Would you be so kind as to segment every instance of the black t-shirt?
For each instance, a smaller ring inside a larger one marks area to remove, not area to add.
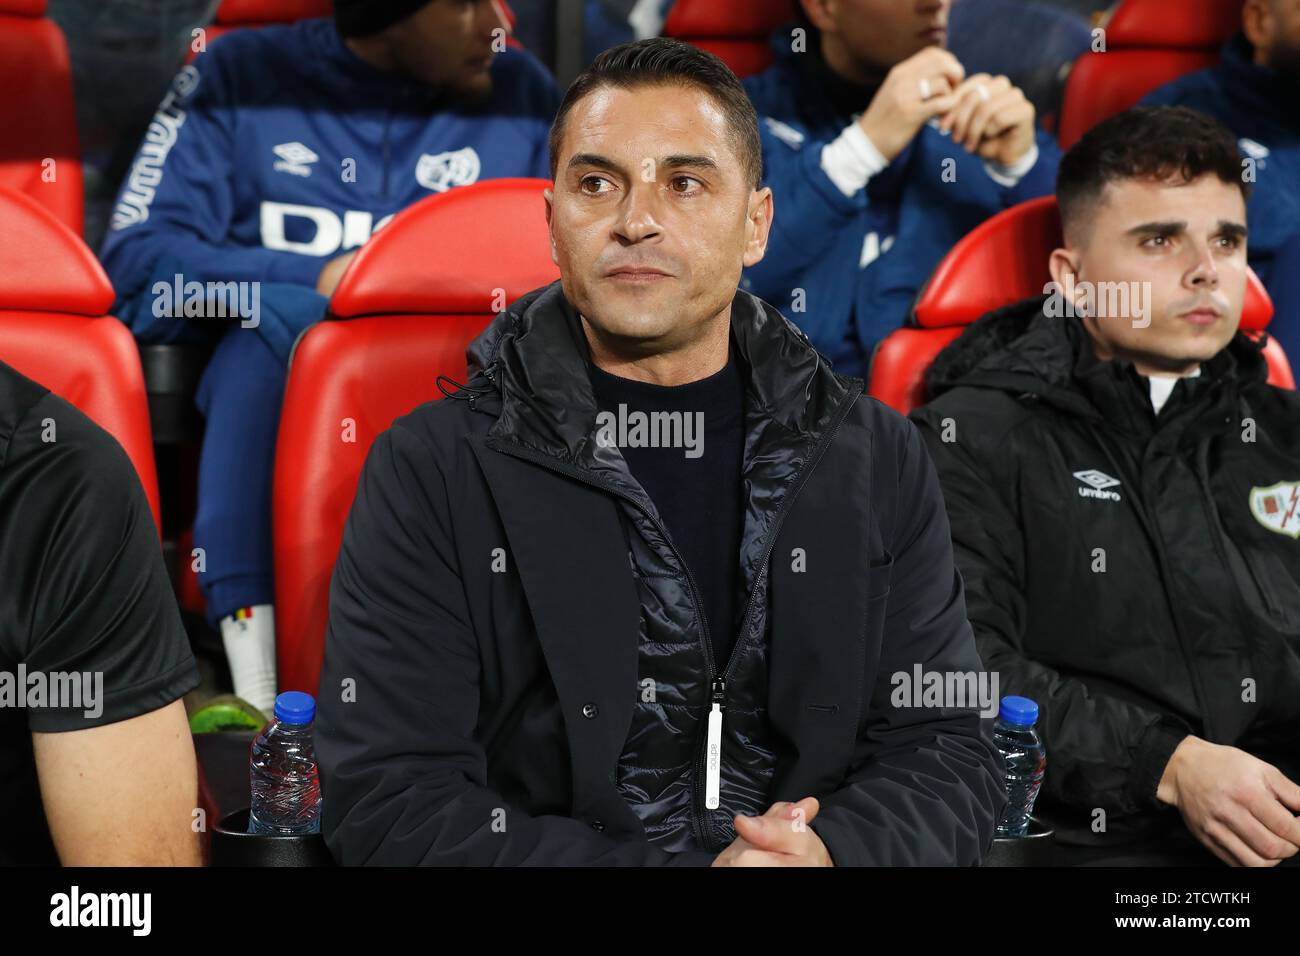
[[[174,701],[199,683],[199,675],[169,584],[150,507],[129,458],[113,438],[68,403],[0,361],[0,865],[58,864],[40,799],[31,734],[81,730],[143,715]]]
[[[726,367],[708,378],[679,386],[666,387],[617,377],[588,364],[598,408],[618,416],[620,404],[626,406],[627,414],[663,412],[702,416],[702,441],[691,447],[618,446],[632,474],[649,496],[697,584],[708,625],[717,671],[722,673],[734,645],[736,633],[736,590],[743,511],[740,491],[743,446],[745,381],[732,346]]]

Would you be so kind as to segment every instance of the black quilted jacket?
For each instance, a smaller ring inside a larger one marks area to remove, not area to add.
[[[1097,361],[1079,322],[1045,316],[1040,297],[985,316],[938,357],[926,381],[936,400],[914,413],[939,468],[978,646],[985,664],[1000,675],[1000,691],[1037,699],[1048,765],[1040,807],[1066,842],[1101,844],[1158,838],[1162,829],[1183,828],[1178,812],[1156,801],[1157,784],[1175,747],[1188,733],[1250,751],[1300,781],[1300,395],[1268,385],[1259,346],[1240,334],[1193,378],[1181,379],[1159,415],[1153,412],[1147,384],[1128,361]]]
[[[1002,801],[1001,764],[975,709],[892,705],[892,674],[980,670],[933,466],[913,425],[862,394],[861,380],[838,377],[780,313],[743,292],[735,298],[731,323],[748,383],[743,489],[747,502],[739,561],[747,597],[744,623],[730,661],[716,661],[700,624],[695,588],[653,507],[615,449],[595,442],[595,406],[581,325],[557,284],[528,295],[490,325],[470,349],[471,380],[454,398],[419,407],[378,439],[365,466],[335,572],[317,732],[328,844],[342,863],[545,864],[706,864],[734,838],[733,814],[762,814],[772,802],[816,795],[823,807],[811,824],[837,864],[974,864],[987,848]],[[707,714],[716,706],[722,717],[718,808],[705,807]],[[337,691],[350,678],[354,701]]]

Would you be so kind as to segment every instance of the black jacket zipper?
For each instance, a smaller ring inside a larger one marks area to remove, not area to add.
[[[711,720],[713,708],[717,708],[717,734],[721,733],[721,724],[725,709],[726,681],[730,679],[737,664],[757,605],[757,597],[763,585],[775,543],[786,514],[862,391],[860,382],[850,386],[848,395],[843,399],[803,467],[797,473],[790,491],[785,497],[769,530],[738,635],[730,657],[721,676],[711,679]],[[705,803],[705,786],[708,737],[705,747],[699,748],[694,788],[699,807]],[[710,841],[701,843],[706,849],[720,851],[724,849],[710,825]],[[719,741],[718,758],[720,776],[721,746]],[[713,671],[710,657],[710,676]]]
[[[702,612],[702,605],[694,578],[681,553],[673,542],[661,521],[637,498],[611,483],[540,453],[519,446],[493,440],[488,445],[501,452],[542,466],[600,489],[632,504],[652,522],[673,552],[683,570],[691,593],[696,619],[700,626],[706,662],[706,673],[711,686],[715,680],[712,648],[707,621]],[[701,846],[705,846],[698,814],[692,812],[692,822],[697,840]]]
[[[710,691],[710,712],[706,716],[704,745],[698,747],[693,787],[694,807],[692,822],[698,844],[709,851],[721,851],[711,825],[706,840],[701,811],[704,804],[709,722],[716,712],[716,734],[720,736],[722,718],[725,712],[726,683],[738,662],[743,640],[737,640],[722,674],[717,674],[708,627],[695,581],[683,557],[669,536],[661,521],[636,498],[614,485],[572,466],[521,446],[493,440],[488,445],[503,453],[537,464],[605,491],[633,504],[653,523],[673,551],[686,576],[701,631],[706,667],[706,678]],[[769,530],[740,629],[740,639],[747,631],[756,606],[756,601],[784,517],[862,391],[861,382],[854,382],[828,424],[805,464],[799,471]],[[719,741],[717,756],[720,774],[721,746]]]

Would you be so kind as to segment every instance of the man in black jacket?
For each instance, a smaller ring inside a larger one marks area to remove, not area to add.
[[[1260,865],[1292,858],[1300,844],[1300,441],[1300,399],[1269,385],[1261,346],[1237,331],[1247,282],[1245,196],[1235,140],[1216,121],[1182,107],[1136,109],[1099,124],[1068,153],[1061,164],[1057,189],[1066,246],[1051,253],[1052,294],[983,317],[938,357],[927,376],[932,402],[914,414],[938,465],[981,657],[1007,692],[1037,700],[1048,759],[1042,810],[1056,821],[1061,841],[1087,848],[1065,854],[1067,861],[1214,862]]]
[[[654,39],[609,50],[570,88],[553,127],[547,214],[562,281],[519,300],[471,345],[469,385],[398,420],[370,450],[333,577],[318,726],[326,840],[341,863],[727,865],[976,864],[988,847],[1003,797],[1000,760],[979,720],[991,705],[964,607],[937,478],[915,428],[862,394],[863,382],[835,375],[798,330],[770,306],[737,289],[742,267],[762,257],[772,216],[771,191],[763,188],[756,116],[736,78],[715,58],[672,40]],[[955,693],[926,695],[911,684],[936,678]]]

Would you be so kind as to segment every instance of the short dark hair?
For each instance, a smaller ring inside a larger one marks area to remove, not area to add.
[[[735,150],[742,160],[745,176],[757,189],[763,176],[762,150],[756,111],[738,78],[725,63],[712,54],[675,39],[658,37],[628,43],[606,50],[569,87],[556,114],[549,135],[550,171],[554,180],[557,170],[561,143],[568,114],[581,99],[604,87],[627,89],[658,85],[695,86],[711,96],[726,116]]]
[[[1176,106],[1136,107],[1112,116],[1093,127],[1066,152],[1059,164],[1055,193],[1066,233],[1083,225],[1107,185],[1118,180],[1133,179],[1191,182],[1208,173],[1240,188],[1244,200],[1249,198],[1251,185],[1246,181],[1236,140],[1226,127],[1211,117],[1186,107]]]

